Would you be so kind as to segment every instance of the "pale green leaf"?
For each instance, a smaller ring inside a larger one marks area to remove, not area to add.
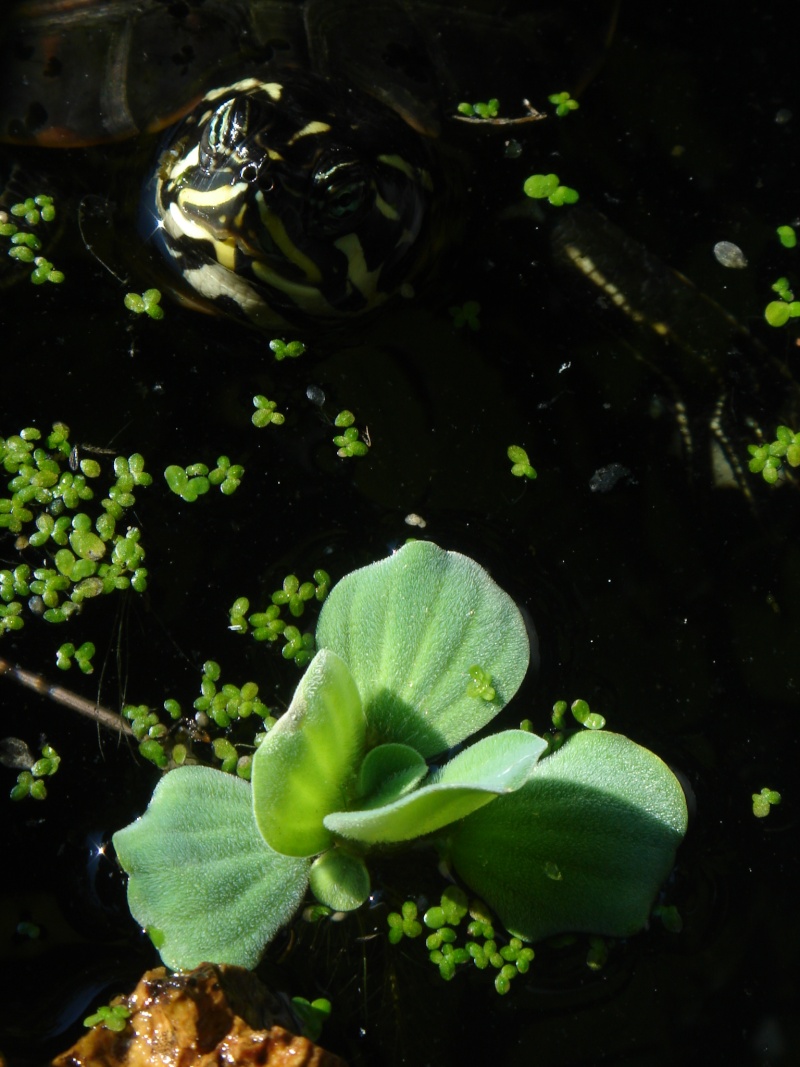
[[[674,775],[656,755],[622,736],[602,731],[586,731],[572,737],[562,748],[539,762],[525,786],[471,815],[451,832],[444,848],[458,874],[496,913],[507,930],[523,939],[536,940],[558,933],[583,931],[614,936],[628,936],[645,926],[656,893],[672,867],[676,850],[686,830],[687,814],[684,792]]]
[[[511,730],[488,737],[465,750],[427,779],[427,784],[391,803],[358,811],[336,812],[326,817],[324,826],[342,836],[366,844],[401,842],[428,834],[468,815],[503,794],[520,788],[528,778],[547,744],[542,739],[522,730]]]
[[[316,635],[318,647],[332,650],[348,664],[362,699],[368,725],[370,746],[382,742],[404,742],[428,758],[453,746],[488,723],[515,693],[527,670],[530,651],[527,630],[515,603],[476,562],[455,552],[448,552],[427,541],[410,542],[390,557],[349,574],[334,586],[322,609]],[[494,700],[477,699],[470,693],[470,668],[477,665],[490,676]]]
[[[266,842],[277,851],[292,856],[313,856],[330,847],[333,838],[322,822],[327,813],[347,806],[364,753],[365,721],[358,692],[346,664],[332,652],[323,649],[312,660],[295,693],[290,707],[268,734],[255,753],[252,766],[253,801],[256,823]]]
[[[271,937],[291,919],[306,892],[309,862],[276,854],[264,841],[254,823],[249,783],[209,767],[180,767],[162,777],[143,816],[114,835],[113,841],[120,863],[129,875],[128,900],[133,918],[149,932],[165,964],[174,969],[190,969],[205,961],[254,968]]]
[[[336,847],[325,852],[314,861],[309,872],[310,888],[319,902],[336,911],[352,911],[361,906],[368,898],[370,891],[370,878],[366,865],[362,859],[347,852],[342,848]]]
[[[359,803],[360,807],[377,807],[395,800],[417,786],[428,773],[428,765],[419,753],[410,746],[390,743],[378,746],[367,753],[360,770],[358,778],[357,794],[360,799]]]

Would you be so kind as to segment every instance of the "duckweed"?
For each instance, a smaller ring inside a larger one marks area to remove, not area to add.
[[[118,533],[116,524],[137,501],[133,489],[150,485],[152,480],[139,454],[113,459],[114,482],[108,487],[108,495],[98,501],[90,482],[101,478],[102,466],[94,459],[79,459],[69,440],[69,427],[57,422],[46,437],[35,427],[25,427],[19,434],[0,439],[0,464],[9,477],[6,496],[0,498],[0,528],[17,535],[17,550],[50,549],[49,557],[35,570],[26,563],[0,572],[0,630],[19,630],[23,624],[23,597],[29,611],[52,623],[63,622],[78,610],[86,599],[131,587],[142,593],[146,587],[147,577],[139,530],[133,527]]]
[[[253,404],[256,409],[251,418],[252,424],[258,428],[262,428],[271,424],[282,425],[285,421],[285,416],[277,411],[277,402],[268,400],[266,396],[260,395],[253,396]]]
[[[567,186],[561,184],[557,175],[553,173],[532,175],[525,180],[523,190],[526,195],[534,199],[547,199],[553,206],[561,206],[578,202],[579,196],[577,191]]]
[[[272,351],[275,357],[276,361],[281,361],[286,358],[297,358],[303,354],[306,350],[305,345],[301,342],[296,340],[287,342],[282,339],[277,338],[269,341],[269,347]]]
[[[470,118],[489,119],[496,118],[499,113],[499,102],[497,98],[492,98],[486,102],[479,102],[472,104],[466,102],[462,102],[457,105],[457,112],[461,115]]]
[[[334,437],[333,442],[338,448],[337,455],[341,458],[364,456],[368,453],[369,445],[366,440],[362,440],[360,432],[357,427],[353,425],[355,418],[354,414],[348,410],[343,410],[337,414],[334,421],[335,427],[344,428],[343,433]]]
[[[515,445],[510,445],[507,450],[507,456],[512,461],[511,474],[517,477],[526,477],[532,480],[537,478],[537,471],[531,466],[527,452],[521,446]]]
[[[790,427],[783,425],[777,427],[775,441],[758,445],[747,445],[750,456],[749,469],[752,473],[761,473],[765,481],[771,485],[777,482],[785,460],[792,468],[800,467],[800,434],[793,431]]]
[[[36,800],[44,800],[48,794],[43,778],[52,776],[57,772],[60,765],[61,759],[55,748],[48,744],[44,744],[41,749],[41,755],[32,765],[29,770],[23,771],[18,775],[16,784],[10,792],[10,798],[15,801],[20,801],[29,796]]]
[[[782,799],[780,793],[765,787],[758,794],[752,794],[752,807],[753,815],[757,818],[764,818],[768,816],[772,807],[780,804]]]
[[[509,993],[513,977],[527,972],[534,957],[534,950],[513,936],[502,943],[498,942],[492,917],[484,903],[478,900],[469,901],[466,893],[458,887],[450,886],[442,893],[439,905],[427,909],[422,918],[423,926],[431,931],[424,940],[430,962],[435,965],[444,980],[452,980],[458,967],[471,963],[479,970],[490,970],[498,972],[494,978],[495,989],[501,996]],[[392,912],[387,917],[389,942],[396,945],[405,937],[413,939],[419,937],[424,931],[418,919],[418,910],[415,901],[404,901],[400,912]],[[458,926],[469,916],[465,938]]]
[[[548,96],[548,101],[555,106],[557,117],[564,117],[573,111],[578,109],[580,105],[577,100],[574,99],[569,92],[563,92],[555,93]]]
[[[145,314],[154,320],[160,320],[164,318],[164,309],[159,305],[163,295],[158,289],[150,288],[139,294],[131,292],[124,296],[124,306],[129,310],[138,315]]]

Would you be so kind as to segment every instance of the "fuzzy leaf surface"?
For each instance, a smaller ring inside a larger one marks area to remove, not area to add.
[[[409,542],[390,557],[348,574],[335,585],[322,608],[316,635],[318,647],[332,650],[348,664],[360,693],[368,723],[369,745],[394,741],[412,746],[426,759],[457,744],[489,722],[516,692],[528,668],[531,643],[518,607],[478,563],[458,553],[445,551],[429,541]],[[470,668],[477,665],[490,676],[495,695],[490,701],[470,694]]]
[[[384,806],[357,811],[337,812],[326,817],[325,824],[327,828],[344,837],[366,844],[402,842],[428,834],[468,815],[503,794],[519,789],[528,779],[537,761],[546,748],[546,742],[535,735],[519,730],[510,730],[493,735],[469,747],[429,777],[421,787]]]
[[[249,783],[213,768],[193,766],[174,769],[161,779],[143,816],[114,835],[113,842],[120,862],[128,874],[128,903],[134,919],[151,934],[165,964],[174,969],[190,969],[205,961],[253,968],[275,933],[290,920],[307,891],[309,862],[277,854],[264,842],[254,822]]]
[[[276,851],[293,856],[314,856],[332,845],[331,833],[323,825],[324,816],[346,804],[364,754],[365,721],[359,694],[346,664],[333,652],[323,649],[312,660],[295,693],[290,706],[257,749],[252,764],[253,803],[256,823],[265,841]]]
[[[461,878],[494,910],[509,933],[533,941],[563,932],[585,932],[615,936],[632,935],[646,924],[655,895],[672,867],[676,850],[686,831],[687,811],[683,790],[672,772],[655,754],[620,735],[603,731],[586,731],[572,737],[560,750],[540,761],[523,787],[469,816],[450,832],[443,849]]]

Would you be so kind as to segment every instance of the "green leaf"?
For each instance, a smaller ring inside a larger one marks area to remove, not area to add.
[[[452,832],[444,848],[458,874],[497,914],[509,933],[533,941],[558,933],[582,931],[613,936],[628,936],[645,926],[656,893],[673,865],[675,852],[685,832],[687,815],[683,790],[674,775],[657,756],[618,734],[583,730],[553,754],[538,763],[526,785],[470,816]]]
[[[543,739],[525,731],[508,730],[486,738],[465,750],[429,777],[427,784],[391,803],[359,811],[337,812],[326,817],[325,826],[344,837],[368,844],[400,842],[428,834],[466,816],[494,800],[497,795],[518,789],[524,784],[547,745]]]
[[[527,669],[530,653],[527,629],[515,604],[476,562],[458,553],[445,551],[430,542],[413,541],[386,559],[350,573],[334,586],[323,607],[317,629],[317,646],[332,650],[348,664],[361,696],[368,725],[369,743],[394,742],[408,744],[427,757],[450,748],[489,722],[515,693]],[[493,701],[476,700],[469,695],[470,667],[477,663],[490,675],[496,695]]]
[[[133,918],[149,931],[167,967],[189,969],[205,961],[254,968],[271,937],[290,920],[306,892],[309,862],[276,854],[263,840],[253,820],[250,785],[243,780],[207,767],[195,766],[176,768],[161,779],[144,815],[112,838],[120,863],[129,875],[128,902]]]
[[[278,852],[293,856],[313,856],[330,847],[333,837],[323,824],[325,815],[347,805],[365,750],[365,721],[359,694],[346,664],[330,650],[316,654],[299,685],[289,708],[268,734],[255,753],[252,766],[253,804],[257,826],[266,842]]]
[[[367,754],[361,766],[358,779],[357,792],[363,807],[376,807],[397,799],[418,785],[428,772],[427,763],[417,751],[409,746],[398,744],[387,744],[378,746]]]
[[[370,889],[370,880],[368,871],[362,859],[347,852],[342,848],[332,848],[317,858],[312,864],[309,875],[310,887],[318,901],[336,911],[352,911],[361,906],[369,897]]]

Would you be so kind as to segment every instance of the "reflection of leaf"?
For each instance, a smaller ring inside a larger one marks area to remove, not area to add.
[[[312,856],[328,848],[332,842],[331,834],[323,825],[323,816],[348,804],[348,787],[353,784],[364,753],[365,722],[359,695],[346,664],[331,651],[320,651],[314,659],[300,682],[289,708],[268,734],[255,753],[252,768],[253,805],[258,829],[271,847],[287,855]]]
[[[276,854],[263,840],[253,820],[250,784],[212,768],[193,766],[172,770],[159,781],[145,815],[114,835],[114,846],[123,868],[129,873],[128,900],[133,918],[158,936],[158,948],[165,963],[172,968],[192,968],[205,961],[255,967],[267,942],[291,918],[304,895],[308,881],[308,861]]]
[[[676,848],[685,834],[687,817],[685,798],[677,779],[657,756],[616,733],[586,731],[572,737],[561,749],[538,763],[526,785],[471,815],[452,831],[444,847],[460,877],[494,909],[505,927],[513,934],[533,941],[559,932],[580,931],[619,936],[630,935],[645,926],[655,894],[672,867]]]
[[[527,780],[540,756],[547,746],[543,739],[522,730],[510,730],[489,737],[466,749],[429,778],[428,784],[381,807],[358,811],[337,812],[326,817],[324,826],[343,836],[367,844],[398,842],[415,838],[435,831],[470,814],[501,795],[517,789]]]
[[[515,693],[527,669],[530,649],[525,625],[515,604],[476,562],[457,553],[444,551],[428,541],[410,542],[387,559],[348,574],[334,587],[323,606],[317,630],[317,646],[333,650],[348,664],[362,698],[371,742],[399,742],[413,746],[426,758],[453,746],[488,723]],[[493,701],[478,701],[468,695],[469,668],[477,662],[490,676],[497,695]]]

